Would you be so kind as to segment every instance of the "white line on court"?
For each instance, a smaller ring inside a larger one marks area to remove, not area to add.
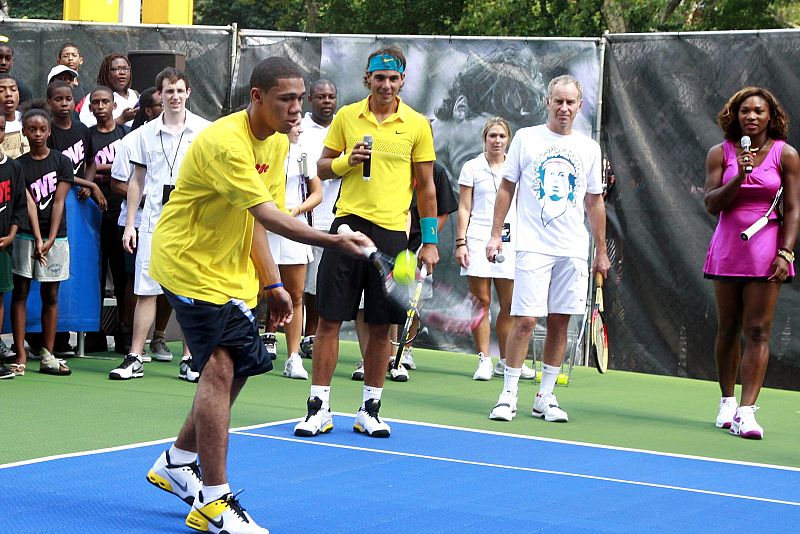
[[[80,457],[119,451],[145,447],[153,445],[169,443],[174,441],[177,437],[171,437],[162,439],[100,449],[55,455],[37,458],[4,464],[0,464],[0,470],[61,459]],[[241,427],[233,428],[229,432],[236,432],[256,429],[279,425],[296,421],[296,419],[291,419]]]
[[[465,460],[460,459],[370,448],[279,436],[274,436],[238,431],[235,434],[253,437],[325,447],[375,453],[380,454],[413,458],[451,463],[500,469],[594,480],[629,485],[646,487],[730,498],[800,507],[800,502],[782,500],[692,488],[631,480],[544,469]]]

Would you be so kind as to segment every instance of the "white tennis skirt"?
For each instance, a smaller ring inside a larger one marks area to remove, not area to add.
[[[515,258],[516,254],[513,242],[503,243],[503,254],[506,260],[502,263],[492,263],[487,260],[486,255],[486,247],[488,240],[488,235],[486,239],[482,239],[473,237],[467,237],[467,246],[469,257],[469,267],[466,268],[462,267],[460,272],[461,276],[470,276],[484,278],[489,278],[514,279],[515,265]]]
[[[269,247],[276,265],[297,265],[310,263],[313,259],[312,246],[296,242],[272,232],[268,232]]]

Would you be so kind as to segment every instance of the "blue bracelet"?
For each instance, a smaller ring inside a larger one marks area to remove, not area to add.
[[[435,217],[425,217],[420,219],[421,239],[423,244],[438,244],[438,219]]]
[[[281,281],[277,283],[265,286],[264,289],[265,290],[270,290],[281,287],[284,287],[284,285]]]

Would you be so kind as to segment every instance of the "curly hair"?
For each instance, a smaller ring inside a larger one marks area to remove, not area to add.
[[[130,69],[131,66],[129,60],[125,55],[118,53],[112,53],[106,56],[105,56],[99,68],[97,79],[97,84],[101,86],[113,87],[111,80],[111,70],[113,61],[117,59],[124,59]],[[125,92],[130,89],[132,80],[132,75],[128,75],[128,80],[124,88]]]
[[[743,136],[738,114],[742,103],[747,99],[754,96],[759,96],[768,103],[770,118],[767,128],[767,134],[771,139],[786,140],[788,136],[789,120],[777,98],[768,90],[760,87],[749,86],[740,90],[730,97],[717,116],[717,121],[723,132],[726,140],[737,141]]]
[[[465,70],[457,76],[450,88],[448,95],[435,111],[435,116],[441,120],[453,119],[453,110],[458,99],[462,97],[466,100],[469,110],[467,118],[478,116],[484,113],[503,117],[518,126],[527,126],[539,124],[547,118],[545,105],[546,89],[543,83],[538,65],[531,56],[514,47],[507,47],[485,57],[473,55]]]

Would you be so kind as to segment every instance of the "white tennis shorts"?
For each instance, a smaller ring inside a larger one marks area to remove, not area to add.
[[[149,275],[149,271],[153,233],[139,230],[138,234],[138,238],[135,262],[134,285],[134,294],[140,296],[156,296],[164,293],[159,283],[152,279]]]
[[[578,258],[553,256],[532,252],[518,251],[516,257],[515,280],[510,314],[514,316],[545,317],[551,313],[558,314],[578,315],[585,313],[588,284],[588,266],[586,260]]]
[[[489,278],[514,279],[515,271],[515,250],[513,242],[503,243],[503,254],[505,258],[504,263],[492,263],[487,260],[486,255],[486,246],[489,238],[483,239],[467,236],[467,246],[469,257],[469,267],[466,268],[462,267],[460,272],[461,276],[470,276],[484,278]]]
[[[318,269],[324,249],[321,247],[311,246],[313,258],[307,266],[305,286],[304,292],[312,295],[316,295],[316,291],[317,283],[316,285]]]

